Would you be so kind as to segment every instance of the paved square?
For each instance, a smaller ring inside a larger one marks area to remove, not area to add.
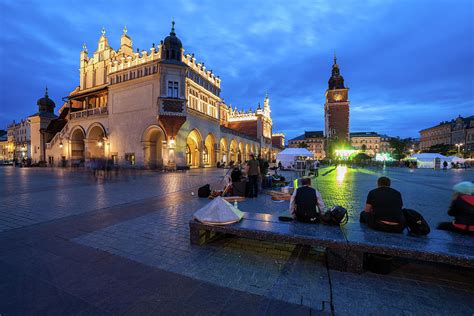
[[[220,313],[229,310],[240,311],[230,297],[245,296],[245,300],[257,300],[263,308],[255,314],[269,313],[277,302],[286,302],[291,309],[301,306],[316,312],[331,312],[331,303],[336,314],[441,314],[445,313],[461,315],[474,308],[471,298],[474,293],[474,272],[466,270],[450,271],[449,267],[416,263],[401,262],[399,268],[387,277],[368,273],[358,275],[327,270],[321,253],[314,249],[289,245],[230,238],[202,247],[190,246],[187,223],[196,209],[209,201],[191,195],[202,183],[219,183],[225,171],[217,169],[195,170],[184,173],[137,172],[105,181],[92,179],[89,174],[60,170],[2,168],[1,172],[2,202],[0,209],[1,240],[0,257],[2,272],[11,270],[20,278],[41,278],[34,284],[40,289],[47,286],[65,291],[67,295],[49,295],[72,309],[100,312],[118,312],[160,311],[158,302],[169,302],[175,313],[184,306],[171,304],[171,298],[157,296],[166,280],[189,283],[189,298],[204,310]],[[471,170],[436,171],[428,170],[386,169],[374,170],[339,167],[323,169],[314,185],[318,187],[327,205],[341,204],[351,211],[351,221],[357,220],[368,190],[374,187],[377,177],[383,174],[392,178],[394,187],[402,191],[405,206],[420,210],[434,227],[438,221],[446,220],[452,184],[471,178],[474,174]],[[248,199],[238,206],[246,212],[278,213],[288,208],[288,202],[278,203],[263,195],[256,199]],[[126,306],[118,305],[112,290],[98,299],[91,288],[111,287],[110,282],[132,293]],[[208,289],[209,293],[222,293],[220,304],[212,307],[198,305],[202,287]],[[45,310],[30,297],[22,297],[18,301],[28,300],[32,310]],[[75,275],[78,271],[89,271],[82,276],[87,281],[83,288]],[[0,310],[14,311],[18,306],[1,303]],[[18,278],[1,279],[2,284],[18,284]],[[85,301],[87,305],[75,304],[77,299]],[[91,272],[103,268],[104,275]],[[176,294],[184,299],[187,293]]]

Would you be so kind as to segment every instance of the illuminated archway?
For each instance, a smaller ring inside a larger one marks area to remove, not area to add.
[[[215,162],[216,157],[215,152],[215,138],[213,134],[209,133],[206,138],[205,141],[203,151],[203,161],[205,166],[215,166],[216,164],[216,160]]]
[[[247,143],[245,146],[245,160],[247,161],[249,160],[250,148],[249,144]]]
[[[106,133],[104,127],[100,124],[94,124],[88,129],[87,136],[87,156],[90,158],[101,158],[105,157],[105,148],[107,145]]]
[[[147,167],[151,169],[162,168],[163,166],[163,142],[167,139],[164,130],[160,126],[154,125],[149,127],[145,130],[142,138],[142,142],[144,146],[144,162]]]
[[[193,129],[190,133],[187,138],[187,145],[189,148],[187,149],[188,151],[189,158],[187,162],[190,167],[200,167],[201,155],[202,139],[201,135],[197,129]]]
[[[240,142],[239,141],[237,156],[237,161],[239,164],[242,163],[242,162],[244,158],[243,144]]]
[[[71,145],[71,160],[84,160],[85,158],[85,141],[86,135],[84,131],[81,127],[75,127],[71,133],[70,141]]]
[[[227,141],[225,138],[221,138],[220,142],[220,146],[219,150],[220,154],[220,161],[224,163],[227,163],[228,161],[228,152]]]
[[[230,142],[230,147],[229,156],[231,162],[232,160],[235,164],[237,162],[238,146],[238,145],[235,139],[232,139],[231,144]]]

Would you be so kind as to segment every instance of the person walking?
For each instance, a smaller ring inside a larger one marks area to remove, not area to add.
[[[246,168],[246,172],[248,176],[249,182],[248,181],[249,188],[248,193],[249,191],[249,197],[257,197],[258,195],[258,178],[260,174],[260,169],[258,160],[256,160],[254,154],[250,152],[250,158],[247,164]]]

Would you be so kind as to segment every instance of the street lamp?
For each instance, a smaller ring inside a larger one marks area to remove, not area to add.
[[[465,144],[461,143],[456,143],[455,146],[457,147],[458,151],[458,156],[460,153],[460,147],[461,147]]]

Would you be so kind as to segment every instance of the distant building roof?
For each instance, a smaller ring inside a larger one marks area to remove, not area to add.
[[[350,137],[383,137],[380,135],[375,132],[352,132],[354,133],[350,133]]]
[[[311,138],[323,138],[324,136],[323,131],[305,131],[305,133],[294,138],[289,140],[290,142],[293,141],[303,140]]]
[[[317,138],[324,137],[323,131],[305,131],[305,135],[304,133],[305,138]]]
[[[305,135],[303,134],[301,135],[300,135],[294,138],[289,140],[290,142],[293,141],[301,140],[305,140]]]

